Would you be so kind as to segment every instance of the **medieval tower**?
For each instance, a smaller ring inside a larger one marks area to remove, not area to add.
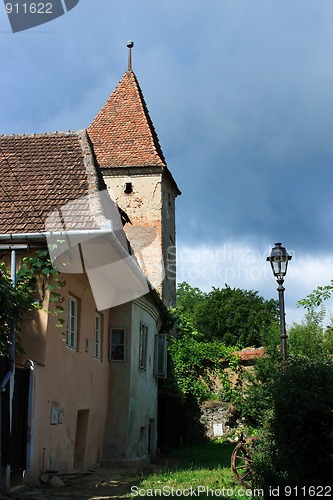
[[[111,196],[129,217],[131,224],[126,224],[125,229],[128,238],[138,260],[149,281],[158,292],[167,307],[175,305],[176,291],[175,218],[175,198],[181,194],[175,181],[167,166],[154,126],[150,117],[139,83],[132,69],[131,52],[134,42],[128,42],[129,51],[128,68],[118,85],[89,127],[88,132],[106,184]]]

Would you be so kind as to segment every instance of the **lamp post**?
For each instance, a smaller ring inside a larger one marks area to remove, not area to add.
[[[284,293],[285,289],[283,286],[285,276],[286,276],[288,264],[292,257],[288,254],[286,250],[281,243],[275,243],[275,246],[272,250],[270,256],[266,260],[270,262],[272,270],[278,284],[278,288],[277,289],[279,297],[280,321],[280,332],[282,355],[282,363],[284,367],[287,357],[287,338],[285,320],[285,316]]]

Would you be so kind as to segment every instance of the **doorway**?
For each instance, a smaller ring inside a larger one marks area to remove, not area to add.
[[[12,405],[12,431],[10,441],[10,463],[12,472],[23,472],[26,468],[27,439],[29,391],[29,387],[30,371],[26,369],[16,367],[15,372],[15,380],[14,393]]]
[[[84,468],[85,452],[88,427],[89,414],[89,410],[78,410],[76,432],[74,454],[74,468],[75,470]]]

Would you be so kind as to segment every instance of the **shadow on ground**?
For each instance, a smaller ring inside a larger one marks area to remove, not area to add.
[[[126,498],[131,492],[131,487],[139,484],[143,476],[155,473],[167,468],[169,469],[176,466],[180,462],[177,460],[160,460],[140,468],[115,468],[108,465],[101,466],[97,468],[90,474],[82,477],[64,478],[65,485],[61,487],[55,487],[50,485],[30,486],[19,486],[15,488],[7,495],[0,495],[0,500],[68,500],[72,499],[89,500],[113,500]]]
[[[0,496],[0,500],[68,500],[72,499],[89,500],[105,500],[129,498],[133,486],[139,487],[141,482],[148,477],[163,472],[170,472],[174,470],[190,469],[194,470],[203,468],[208,470],[216,468],[216,466],[229,468],[231,451],[234,445],[228,443],[206,442],[198,445],[191,445],[173,450],[169,454],[162,456],[151,463],[141,468],[135,467],[131,468],[127,467],[118,468],[105,464],[82,476],[60,476],[64,482],[63,486],[59,487],[41,483],[39,487],[33,486],[20,486],[13,488],[9,495]]]

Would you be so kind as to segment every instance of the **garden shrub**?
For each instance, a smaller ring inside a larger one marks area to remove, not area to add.
[[[255,485],[267,489],[278,486],[282,488],[287,486],[300,488],[304,487],[333,485],[333,367],[330,361],[324,360],[295,359],[288,362],[284,369],[281,368],[270,385],[272,406],[270,410],[265,413],[264,423],[258,445],[258,450],[255,456]]]

